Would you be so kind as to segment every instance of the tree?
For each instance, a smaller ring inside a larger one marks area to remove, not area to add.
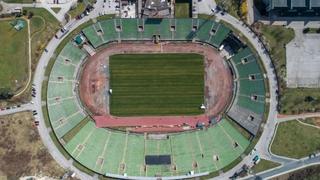
[[[27,14],[27,10],[23,9],[23,15],[26,16]]]
[[[308,33],[310,30],[310,28],[304,28],[303,31],[304,34]]]
[[[34,15],[35,14],[31,11],[29,11],[28,15],[28,19],[31,19]]]
[[[68,22],[70,21],[70,16],[67,12],[64,16],[64,17],[67,23]]]
[[[244,18],[247,16],[248,12],[247,1],[245,0],[243,0],[240,6],[240,9],[241,17]]]
[[[304,101],[307,102],[311,102],[315,100],[312,96],[306,96]]]
[[[14,96],[13,95],[13,94],[9,88],[1,88],[0,91],[0,99],[6,99],[4,100],[9,99]]]

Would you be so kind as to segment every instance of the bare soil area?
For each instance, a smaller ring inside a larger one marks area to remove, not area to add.
[[[23,112],[16,114],[5,116],[0,117],[0,176],[6,177],[8,179],[18,179],[19,177],[26,176],[36,175],[54,177],[58,178],[64,174],[64,169],[58,165],[47,151],[47,150],[42,143],[36,127],[35,127],[33,122],[34,120],[31,112]]]

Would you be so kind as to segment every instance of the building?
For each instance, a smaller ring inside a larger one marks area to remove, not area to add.
[[[142,17],[157,18],[167,18],[171,17],[171,3],[167,0],[146,0],[144,3],[142,15]]]
[[[267,6],[267,12],[272,13],[279,16],[319,16],[320,14],[320,0],[264,0],[264,1]]]

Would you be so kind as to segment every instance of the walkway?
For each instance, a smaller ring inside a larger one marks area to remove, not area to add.
[[[27,21],[28,31],[28,80],[23,89],[13,96],[16,97],[24,93],[28,88],[30,84],[32,76],[32,70],[31,68],[32,64],[32,60],[31,43],[32,39],[31,35],[30,24],[30,20],[28,19],[24,19]]]
[[[34,105],[30,103],[25,104],[21,105],[21,107],[12,108],[5,110],[1,110],[0,112],[0,116],[12,114],[25,111],[32,111],[34,109]]]
[[[259,173],[255,175],[252,175],[242,179],[251,179],[253,180],[259,177],[262,179],[270,179],[281,175],[284,174],[300,169],[305,168],[309,166],[315,165],[319,165],[320,163],[320,154],[317,154],[316,157],[308,158],[310,157],[303,158],[296,161],[293,161],[284,165],[280,166],[270,170]]]
[[[263,132],[258,143],[257,142],[256,148],[258,152],[262,158],[271,159],[276,159],[279,161],[284,162],[283,158],[275,158],[269,149],[269,145],[272,140],[273,134],[275,130],[277,122],[277,112],[276,108],[277,104],[276,95],[277,85],[276,76],[274,72],[271,60],[268,54],[265,53],[264,47],[259,40],[250,29],[237,19],[230,15],[226,13],[222,15],[218,13],[216,15],[217,20],[222,20],[230,24],[242,33],[249,41],[255,48],[262,61],[267,72],[266,73],[269,81],[270,93],[270,102],[269,115],[267,120],[263,127]],[[228,178],[231,176],[245,164],[249,164],[252,160],[250,156],[247,156],[242,162],[232,169],[226,173],[221,175],[215,179]]]
[[[76,168],[72,164],[72,160],[67,160],[60,152],[53,142],[49,134],[51,129],[46,127],[45,124],[42,111],[42,103],[46,103],[41,101],[41,94],[42,88],[41,90],[42,83],[46,77],[44,73],[47,65],[50,59],[54,55],[53,53],[56,48],[67,35],[60,39],[52,38],[48,44],[46,48],[49,52],[43,52],[39,60],[37,67],[35,71],[33,83],[35,84],[35,88],[37,92],[37,96],[31,100],[34,101],[34,106],[38,113],[36,119],[40,122],[38,128],[40,136],[44,144],[47,148],[49,152],[52,156],[63,168],[72,170],[72,171],[76,172],[77,176],[81,179],[89,180],[91,179],[95,179],[98,177],[92,177],[82,172]],[[70,29],[69,33],[76,29],[80,25],[98,16],[100,11],[94,11],[87,16],[80,20],[76,20]],[[101,3],[96,3],[94,6],[96,10],[102,8]]]
[[[318,113],[309,113],[294,115],[278,115],[278,121],[279,123],[282,122],[293,120],[300,119],[304,119],[312,117],[320,117],[320,112],[316,112]]]

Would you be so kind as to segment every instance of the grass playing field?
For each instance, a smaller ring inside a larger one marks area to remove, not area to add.
[[[199,108],[204,100],[204,71],[203,56],[196,54],[127,54],[123,55],[115,55],[110,57],[110,86],[113,91],[110,101],[110,114],[117,116],[166,115],[194,115],[204,113]]]
[[[1,62],[0,67],[0,83],[1,88],[10,88],[13,92],[20,88],[24,86],[27,80],[28,76],[28,35],[27,23],[25,20],[25,26],[21,31],[16,31],[10,24],[11,20],[4,20],[0,22],[0,42],[2,42],[0,45],[0,58]]]

